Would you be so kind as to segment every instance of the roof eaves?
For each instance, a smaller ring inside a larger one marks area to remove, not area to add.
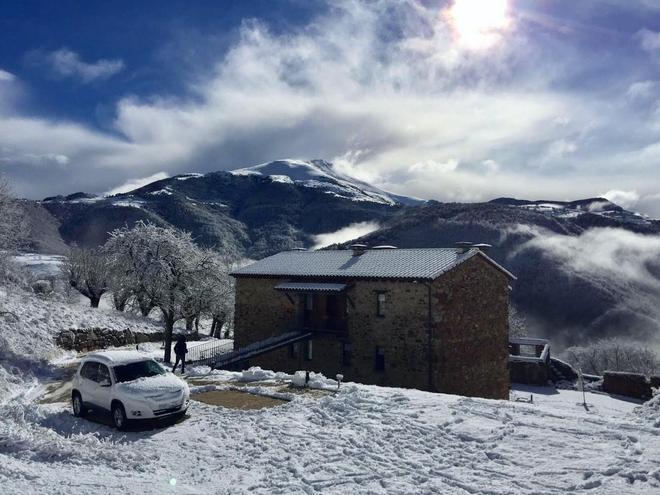
[[[481,251],[475,249],[470,251],[460,256],[458,256],[456,260],[452,263],[444,267],[427,278],[434,280],[445,273],[449,272],[456,267],[474,256]]]
[[[405,281],[428,280],[432,280],[436,277],[416,275],[404,276],[352,275],[324,275],[314,274],[304,275],[289,273],[239,273],[237,274],[229,274],[237,278],[284,278],[307,279],[342,280],[382,280]]]
[[[479,250],[477,253],[483,257],[495,267],[501,271],[506,275],[512,280],[517,280],[516,276],[483,252]]]

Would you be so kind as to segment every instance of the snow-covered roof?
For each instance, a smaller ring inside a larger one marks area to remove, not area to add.
[[[121,365],[150,359],[149,356],[137,351],[100,351],[102,352],[97,352],[87,355],[85,359],[92,359],[110,365]]]
[[[452,248],[427,248],[425,249],[368,249],[362,255],[354,256],[352,250],[288,251],[279,253],[234,271],[232,275],[238,277],[261,276],[292,277],[359,278],[411,279],[423,279],[432,280],[474,256],[481,256],[512,279],[516,279],[513,275],[478,249],[471,249],[465,252]]]

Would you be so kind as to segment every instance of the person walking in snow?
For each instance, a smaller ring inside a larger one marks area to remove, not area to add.
[[[174,347],[174,350],[176,358],[174,366],[172,370],[173,374],[177,366],[181,361],[181,372],[185,374],[185,356],[187,352],[187,347],[186,340],[184,335],[180,335]]]

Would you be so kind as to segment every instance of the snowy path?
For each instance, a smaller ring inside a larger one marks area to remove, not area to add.
[[[108,427],[70,416],[68,405],[6,405],[0,412],[0,484],[6,493],[87,493],[115,489],[132,493],[253,493],[296,494],[327,493],[395,493],[500,494],[533,493],[561,494],[574,492],[605,494],[660,493],[660,430],[630,411],[636,406],[589,393],[590,413],[577,406],[578,396],[573,392],[535,396],[535,404],[481,400],[398,389],[347,385],[337,394],[315,400],[301,396],[282,406],[254,411],[241,411],[195,403],[188,419],[169,428],[120,434]]]

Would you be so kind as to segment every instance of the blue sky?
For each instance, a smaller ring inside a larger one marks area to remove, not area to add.
[[[625,206],[660,217],[660,73],[660,3],[649,0],[516,0],[360,1],[90,2],[17,2],[0,0],[0,170],[10,178],[18,195],[35,198],[81,190],[102,193],[168,175],[238,168],[280,158],[323,158],[335,162],[340,170],[396,192],[448,201],[478,201],[500,196],[566,199],[606,194]]]

